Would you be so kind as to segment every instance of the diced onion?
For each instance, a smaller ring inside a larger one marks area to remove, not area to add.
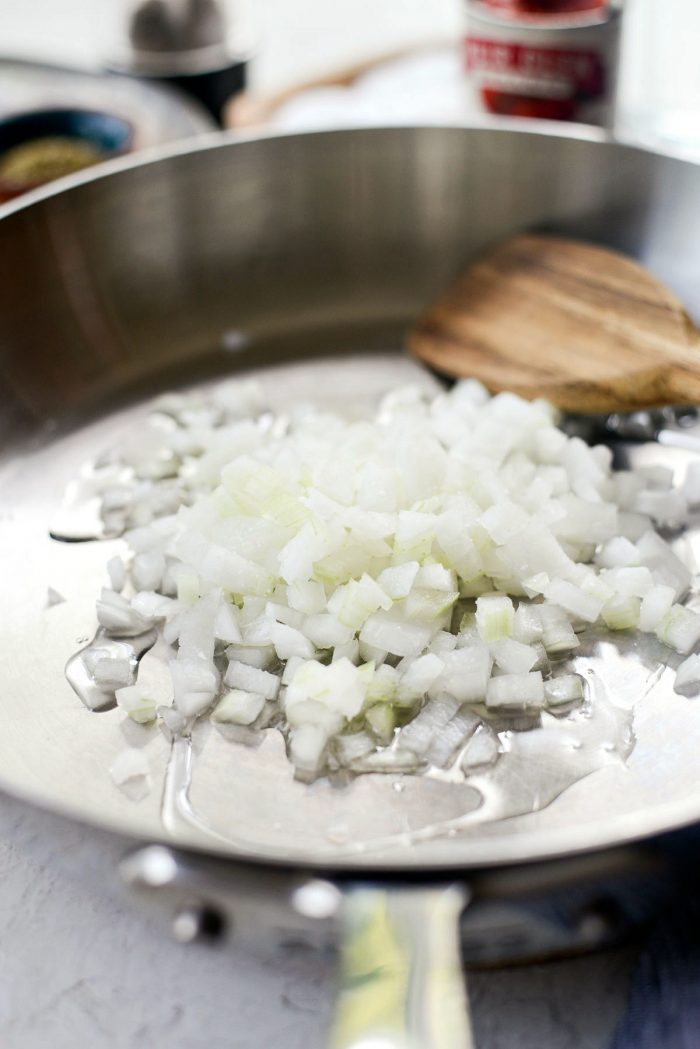
[[[255,722],[261,713],[265,704],[265,697],[262,695],[237,689],[233,689],[223,695],[212,712],[212,720],[223,723],[232,723],[247,726]]]
[[[501,676],[491,678],[488,684],[486,698],[486,706],[491,709],[501,709],[523,711],[540,710],[544,704],[544,686],[541,672],[530,672],[522,674],[505,674]]]
[[[545,701],[547,706],[556,708],[565,704],[577,703],[584,697],[583,682],[577,674],[563,674],[544,682]]]
[[[142,685],[137,684],[117,689],[115,695],[118,704],[128,715],[133,720],[142,724],[154,721],[156,717],[156,701]]]
[[[274,722],[286,732],[290,757],[299,775],[308,780],[329,768],[384,772],[456,765],[468,775],[495,762],[501,744],[488,722],[535,716],[546,707],[561,718],[585,698],[580,677],[551,669],[577,649],[580,630],[642,630],[686,656],[700,642],[700,616],[683,605],[692,574],[658,528],[677,528],[687,520],[687,506],[700,506],[700,465],[692,463],[680,488],[667,468],[655,463],[634,471],[612,471],[611,452],[561,432],[552,407],[504,393],[494,397],[470,380],[430,400],[416,387],[391,391],[372,419],[347,419],[307,404],[277,419],[261,411],[264,398],[255,383],[222,384],[203,394],[174,394],[160,399],[150,420],[81,480],[86,498],[100,495],[105,529],[123,532],[130,554],[108,560],[109,584],[96,603],[102,632],[115,638],[135,636],[158,627],[172,649],[173,707],[160,707],[134,677],[136,662],[92,647],[83,660],[99,687],[114,689],[120,709],[137,722],[159,720],[175,735],[210,710],[213,721],[258,730]],[[700,691],[700,657],[692,654],[677,670],[677,691]],[[131,756],[118,775],[138,766]]]
[[[693,654],[681,663],[676,672],[674,684],[674,690],[679,693],[687,695],[694,695],[700,692],[700,655]]]
[[[486,642],[490,642],[509,637],[512,633],[514,622],[514,608],[511,600],[507,595],[495,594],[485,594],[477,598],[476,605],[476,622],[480,637]]]
[[[276,698],[280,683],[279,677],[267,671],[257,668],[233,659],[229,664],[224,678],[225,684],[232,688],[255,692],[261,695],[266,699],[272,700]]]
[[[655,631],[658,638],[681,654],[688,654],[700,639],[700,615],[680,605],[673,605],[656,627]]]
[[[117,756],[110,767],[110,774],[115,784],[121,786],[133,780],[142,779],[147,779],[149,775],[149,764],[143,750],[135,748],[124,748]]]

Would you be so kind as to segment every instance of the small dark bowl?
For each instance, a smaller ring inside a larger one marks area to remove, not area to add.
[[[124,118],[107,112],[76,109],[34,110],[18,114],[0,121],[0,160],[8,150],[27,143],[56,138],[69,139],[92,145],[99,152],[101,160],[128,152],[133,144],[134,130],[132,124]],[[7,200],[44,183],[47,179],[16,179],[0,175],[0,201]]]

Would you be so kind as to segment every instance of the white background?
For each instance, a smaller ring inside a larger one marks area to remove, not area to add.
[[[459,35],[463,14],[462,0],[225,0],[239,15],[239,23],[251,29],[256,45],[251,81],[258,90],[271,91],[396,48],[434,39],[439,40]],[[624,0],[625,24],[621,89],[620,128],[624,135],[700,152],[700,3],[696,0]],[[0,7],[0,52],[91,65],[115,52],[130,0],[2,0]]]

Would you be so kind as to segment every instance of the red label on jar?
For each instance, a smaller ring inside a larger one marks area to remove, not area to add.
[[[488,40],[471,36],[467,38],[467,66],[470,71],[479,71],[485,74],[495,74],[503,90],[510,87],[520,93],[579,101],[595,98],[604,94],[606,89],[605,71],[600,55],[595,52],[545,48],[502,41]]]
[[[579,12],[600,10],[607,7],[607,0],[481,0],[486,6],[508,11],[517,14],[565,14]]]

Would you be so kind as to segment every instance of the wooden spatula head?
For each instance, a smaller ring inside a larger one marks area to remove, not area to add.
[[[407,339],[410,352],[438,371],[454,377],[476,377],[493,391],[510,390],[530,399],[543,396],[565,410],[581,412],[630,411],[644,407],[700,402],[700,336],[677,298],[638,263],[609,249],[555,236],[520,235],[497,246],[473,262],[436,303],[423,314]]]

